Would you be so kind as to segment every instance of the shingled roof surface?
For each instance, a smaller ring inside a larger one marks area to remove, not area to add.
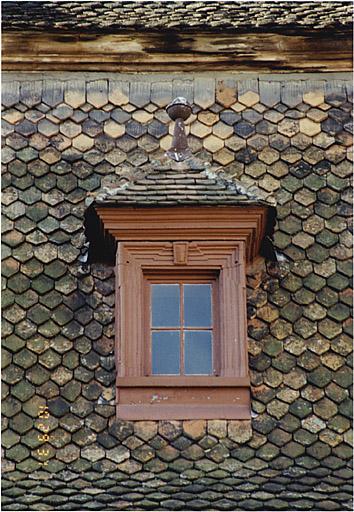
[[[352,28],[352,2],[230,2],[194,2],[190,1],[166,2],[133,2],[127,1],[113,2],[42,2],[13,1],[2,3],[2,30],[63,30],[111,32],[134,28],[145,30],[191,30],[195,29],[251,31],[283,31],[307,29],[318,30],[328,28]]]
[[[95,195],[95,202],[102,204],[145,206],[168,206],[184,204],[195,205],[203,204],[214,205],[230,205],[255,204],[274,205],[273,198],[268,196],[254,185],[248,188],[236,180],[227,179],[217,174],[216,169],[211,169],[209,164],[195,158],[190,158],[187,162],[176,164],[167,159],[145,167],[137,178],[132,181],[128,181],[121,186],[116,188],[105,187]]]
[[[116,244],[114,240],[106,234],[95,212],[95,206],[120,207],[124,206],[145,207],[163,207],[184,205],[195,206],[201,205],[214,206],[269,206],[269,213],[266,235],[272,237],[274,228],[275,207],[275,200],[272,195],[260,189],[253,184],[248,186],[241,182],[223,175],[222,168],[214,166],[195,157],[190,157],[186,161],[177,163],[166,157],[150,163],[134,170],[129,180],[129,174],[125,176],[128,181],[118,187],[103,187],[96,192],[87,196],[86,203],[88,207],[86,212],[85,229],[86,238],[90,242],[88,262],[107,262],[111,264],[115,261]],[[273,250],[266,241],[261,250],[262,255],[267,255],[267,259],[275,259]]]

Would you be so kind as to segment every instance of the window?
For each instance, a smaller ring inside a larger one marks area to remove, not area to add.
[[[116,279],[116,320],[117,418],[131,420],[168,419],[245,419],[250,417],[250,386],[247,353],[246,290],[245,284],[246,264],[258,254],[266,223],[266,207],[207,207],[160,208],[98,207],[97,211],[106,231],[117,240]]]
[[[147,281],[147,299],[150,312],[150,350],[148,351],[147,374],[154,375],[211,375],[216,374],[217,329],[215,291],[215,280],[201,279],[194,283],[193,278],[179,278],[171,276],[170,281],[165,278],[161,282],[155,278]]]

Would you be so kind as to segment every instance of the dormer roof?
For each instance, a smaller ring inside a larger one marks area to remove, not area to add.
[[[115,206],[155,206],[202,205],[259,205],[274,206],[274,199],[253,184],[246,184],[226,176],[223,172],[222,168],[214,167],[192,156],[184,162],[176,163],[167,158],[136,169],[131,179],[117,187],[105,187],[95,193],[93,197],[95,204]]]
[[[85,216],[85,233],[88,244],[88,252],[87,259],[88,263],[101,262],[114,264],[117,239],[107,232],[101,218],[103,214],[101,210],[110,211],[116,207],[118,218],[123,209],[126,217],[126,209],[131,207],[133,216],[136,209],[143,209],[187,207],[234,207],[238,208],[251,207],[259,207],[266,211],[266,224],[263,240],[261,244],[261,254],[271,260],[275,260],[275,254],[272,245],[272,238],[276,216],[275,201],[273,197],[260,190],[252,183],[246,184],[226,176],[221,168],[213,167],[197,158],[192,157],[182,162],[175,162],[166,158],[135,169],[125,183],[117,187],[104,187],[96,192],[89,195],[86,202],[88,207]]]

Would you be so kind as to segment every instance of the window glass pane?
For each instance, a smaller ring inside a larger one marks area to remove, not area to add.
[[[180,335],[179,331],[156,331],[152,333],[152,374],[180,374]]]
[[[180,326],[180,293],[178,284],[153,284],[151,287],[152,320],[152,327],[175,327]]]
[[[186,284],[184,287],[184,325],[187,327],[211,327],[211,284]]]
[[[184,331],[185,341],[185,371],[186,375],[199,374],[205,374],[209,375],[212,374],[212,333],[209,331]]]

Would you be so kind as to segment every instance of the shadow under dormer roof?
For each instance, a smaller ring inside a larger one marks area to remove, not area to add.
[[[89,244],[88,263],[99,262],[113,264],[115,258],[116,240],[106,232],[96,210],[103,207],[116,208],[128,207],[135,208],[163,208],[183,206],[208,206],[215,207],[232,206],[243,207],[258,206],[267,207],[267,226],[261,255],[271,260],[275,259],[274,250],[271,243],[276,216],[275,201],[273,197],[266,194],[253,184],[247,185],[237,180],[226,177],[220,167],[215,167],[194,157],[189,158],[183,162],[175,162],[166,157],[162,160],[153,162],[134,170],[132,177],[122,185],[117,187],[104,187],[86,199],[88,207],[85,214],[85,234]]]

